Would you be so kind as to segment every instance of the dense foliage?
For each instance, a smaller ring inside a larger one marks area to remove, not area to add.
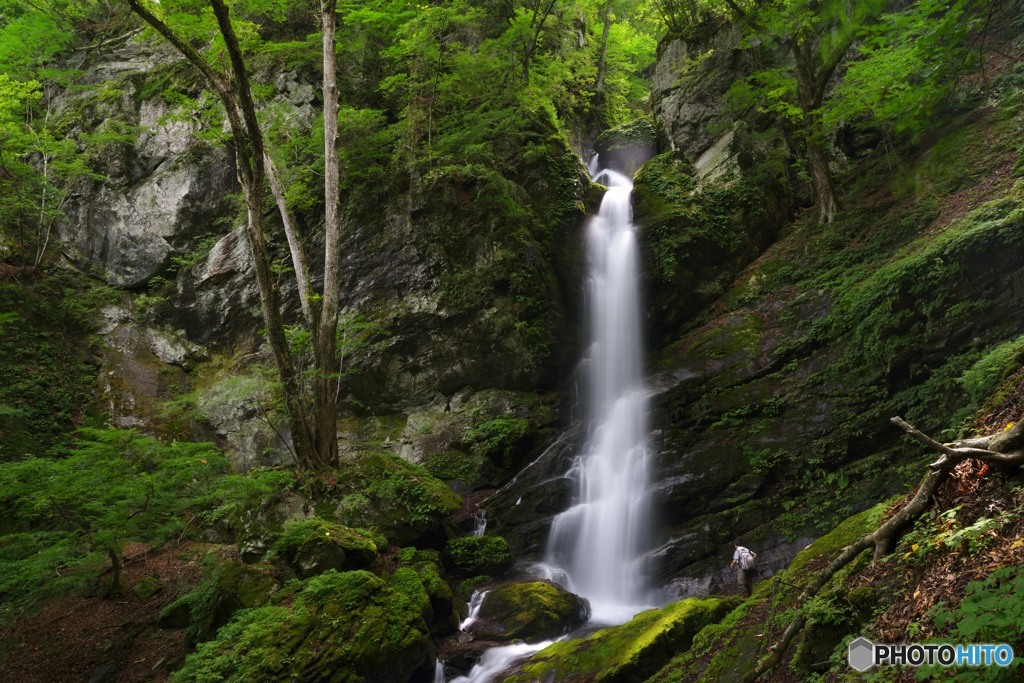
[[[118,575],[124,543],[131,541],[157,544],[220,519],[240,516],[243,510],[256,508],[291,478],[286,472],[269,472],[264,475],[229,475],[225,458],[212,444],[179,442],[167,444],[131,431],[108,429],[82,429],[70,454],[63,457],[31,457],[0,465],[0,504],[5,520],[0,545],[3,581],[0,590],[5,619],[18,606],[33,602],[39,589],[45,594],[90,582],[108,560],[113,571],[110,591],[119,590]]]

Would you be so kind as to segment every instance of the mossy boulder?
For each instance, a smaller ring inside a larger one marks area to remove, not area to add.
[[[273,546],[273,550],[290,564],[301,578],[307,578],[331,569],[337,570],[366,568],[376,560],[378,549],[371,532],[354,529],[321,519],[312,518],[304,520],[297,520],[285,523],[282,533]]]
[[[434,654],[428,627],[422,616],[422,598],[397,589],[373,574],[361,570],[341,573],[330,571],[310,579],[290,606],[266,606],[242,612],[218,633],[217,639],[200,646],[171,678],[174,683],[194,683],[213,680],[235,682],[261,681],[312,680],[336,683],[389,683],[409,680],[413,673],[431,662]]]
[[[757,585],[753,597],[744,601],[722,620],[702,630],[693,642],[692,648],[676,656],[651,678],[652,683],[676,683],[683,680],[740,680],[751,670],[764,646],[762,634],[764,620],[770,616],[771,605],[795,600],[813,567],[821,567],[836,556],[847,546],[875,528],[894,500],[890,500],[850,517],[796,554],[786,569]],[[845,634],[856,632],[856,625],[847,623]],[[798,650],[805,641],[802,635],[795,643]],[[838,639],[833,639],[828,648],[834,647]],[[823,661],[819,658],[810,663]]]
[[[158,624],[161,628],[172,629],[187,628],[186,643],[193,644],[208,640],[240,610],[252,608],[265,604],[280,587],[276,568],[268,564],[247,565],[240,562],[229,562],[216,565],[208,575],[195,589],[167,606],[159,615]]]
[[[131,589],[140,600],[146,600],[156,594],[163,590],[163,584],[158,577],[152,576],[147,576],[138,580]]]
[[[452,587],[442,578],[441,558],[439,552],[434,550],[420,550],[411,547],[401,549],[398,554],[399,568],[411,571],[420,583],[428,600],[429,612],[425,618],[430,626],[431,634],[441,637],[457,632],[460,620]]]
[[[496,536],[483,536],[479,537],[463,537],[449,540],[446,554],[457,573],[467,576],[484,575],[498,575],[503,573],[512,566],[514,559],[508,544],[504,538]]]
[[[731,598],[685,599],[662,608],[642,612],[625,624],[600,630],[584,639],[555,643],[536,654],[523,665],[517,673],[505,680],[511,683],[523,683],[538,681],[600,681],[610,683],[642,683],[655,673],[678,652],[689,648],[695,635],[706,626],[721,620],[740,600]]]
[[[450,488],[422,467],[386,452],[363,452],[343,460],[344,477],[331,485],[329,495],[318,497],[316,505],[320,517],[335,519],[347,525],[377,528],[389,540],[399,545],[431,545],[444,541],[443,525],[446,517],[462,506],[462,498]]]
[[[599,155],[599,166],[612,169],[632,176],[641,165],[655,154],[657,146],[657,134],[650,119],[642,117],[607,130],[598,136],[594,143],[595,152]]]
[[[590,606],[588,601],[552,583],[540,581],[506,584],[492,589],[484,599],[478,620],[470,627],[472,633],[479,638],[500,641],[524,640],[535,641],[557,636],[586,622],[590,615]]]

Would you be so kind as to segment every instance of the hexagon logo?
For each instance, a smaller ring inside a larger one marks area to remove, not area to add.
[[[871,668],[874,664],[874,646],[872,642],[863,637],[859,637],[851,642],[848,647],[848,660],[851,667],[859,672],[864,672]]]

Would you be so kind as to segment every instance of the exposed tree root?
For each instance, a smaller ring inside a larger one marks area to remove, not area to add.
[[[929,464],[929,471],[922,480],[915,494],[907,504],[875,530],[850,545],[823,570],[797,598],[798,611],[777,642],[770,647],[768,653],[743,679],[745,683],[754,682],[781,662],[782,657],[807,622],[801,607],[822,589],[834,575],[868,549],[874,547],[873,562],[878,560],[891,552],[904,530],[929,508],[936,492],[956,465],[965,460],[971,458],[1006,467],[1018,467],[1024,464],[1024,423],[1020,423],[1005,431],[994,435],[960,441],[950,444],[941,444],[898,417],[892,417],[891,422],[904,430],[913,438],[939,453],[939,459]]]

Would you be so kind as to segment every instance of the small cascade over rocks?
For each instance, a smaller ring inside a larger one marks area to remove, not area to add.
[[[452,680],[451,683],[490,683],[500,674],[508,669],[514,662],[540,651],[556,640],[546,640],[531,644],[521,643],[489,649],[483,655],[480,660],[466,676],[460,676]]]
[[[485,534],[487,526],[487,520],[486,513],[482,508],[476,512],[474,519],[474,527],[471,533],[471,536],[476,537],[483,537]]]
[[[459,624],[459,630],[464,631],[477,620],[485,598],[489,591],[484,591],[476,590],[471,595],[468,605],[468,616]]]
[[[649,605],[644,556],[649,544],[650,513],[648,431],[648,395],[643,382],[638,249],[631,207],[632,182],[626,176],[608,169],[597,172],[594,179],[609,186],[598,213],[590,223],[587,235],[588,278],[587,291],[590,343],[586,359],[587,379],[586,409],[590,422],[589,438],[583,452],[576,457],[569,475],[575,482],[575,504],[555,518],[551,529],[543,572],[591,602],[594,623],[621,623]]]

